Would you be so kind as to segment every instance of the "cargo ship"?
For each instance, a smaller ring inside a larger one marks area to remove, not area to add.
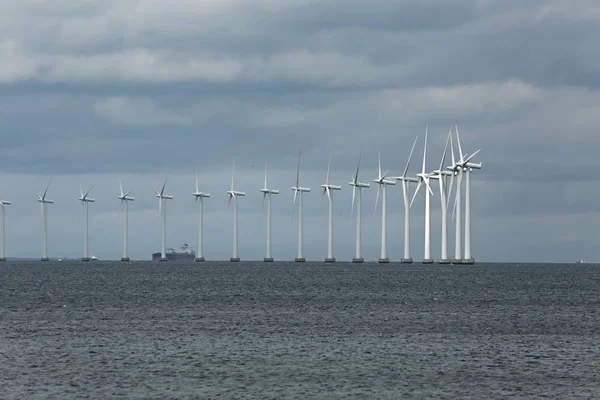
[[[176,261],[189,260],[193,261],[195,258],[195,250],[189,247],[187,243],[184,243],[184,246],[177,249],[171,248],[166,249],[166,258],[170,261]],[[157,252],[152,254],[152,260],[157,261],[161,259],[161,252]]]

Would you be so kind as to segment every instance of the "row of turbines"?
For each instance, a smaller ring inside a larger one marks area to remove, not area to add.
[[[398,182],[402,185],[404,204],[404,251],[401,263],[413,263],[410,248],[410,210],[421,188],[425,187],[425,230],[423,264],[432,264],[434,260],[431,255],[431,197],[434,193],[429,182],[436,179],[439,184],[442,223],[441,254],[438,264],[471,264],[475,262],[471,249],[471,212],[470,175],[473,170],[482,169],[482,164],[471,162],[480,149],[468,155],[463,153],[457,126],[454,127],[458,152],[458,160],[455,154],[452,127],[448,134],[439,168],[428,173],[426,169],[428,130],[426,127],[421,171],[414,176],[409,176],[408,171],[418,138],[414,140],[403,174],[398,176],[389,176],[389,171],[382,173],[380,155],[378,162],[378,176],[374,181],[378,186],[375,208],[376,214],[381,198],[381,244],[380,263],[388,263],[387,248],[387,186],[394,185]],[[356,246],[353,263],[365,262],[362,256],[361,205],[362,190],[369,188],[370,184],[359,180],[361,153],[356,170],[349,183],[352,188],[352,217],[356,209]],[[293,206],[297,211],[297,225],[298,233],[296,262],[306,262],[303,252],[303,196],[312,189],[300,185],[300,168],[301,154],[299,150],[295,185],[290,188],[294,192]],[[334,254],[333,193],[341,190],[342,186],[330,184],[331,156],[328,163],[325,183],[320,186],[328,199],[328,241],[326,263],[336,262]],[[266,201],[266,245],[264,262],[273,262],[271,238],[271,196],[279,194],[279,190],[269,188],[266,163],[265,165],[264,187],[260,189],[263,195],[263,208]],[[238,198],[245,196],[245,192],[235,189],[235,162],[233,162],[231,188],[226,192],[229,196],[229,203],[233,203],[233,237],[231,262],[241,261],[238,252]],[[161,256],[160,261],[166,261],[167,201],[174,197],[165,193],[168,174],[161,188],[154,192],[159,201],[159,212],[162,224]],[[210,193],[201,192],[196,171],[196,190],[192,193],[199,206],[198,247],[195,261],[205,262],[203,240],[204,199],[211,197]],[[47,241],[48,237],[47,205],[55,202],[47,198],[50,181],[45,190],[38,198],[41,208],[43,240],[41,261],[49,261]],[[128,203],[135,200],[131,190],[124,192],[122,184],[119,180],[120,193],[117,198],[124,204],[124,237],[122,261],[129,261],[128,250]],[[455,249],[454,258],[450,259],[448,253],[447,211],[455,177],[456,185],[452,217],[455,222]],[[80,187],[80,197],[84,210],[84,245],[82,261],[90,261],[88,239],[89,204],[96,201],[90,197],[91,187],[85,194]],[[5,261],[5,231],[4,226],[5,208],[12,202],[0,200],[1,210],[0,215],[0,261]],[[463,254],[462,181],[466,173],[464,232],[464,250]],[[445,167],[448,148],[451,154],[451,165]],[[411,184],[417,185],[411,199]]]

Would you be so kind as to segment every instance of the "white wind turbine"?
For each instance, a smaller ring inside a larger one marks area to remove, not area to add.
[[[124,242],[123,255],[121,261],[125,262],[130,261],[128,254],[128,201],[135,201],[135,197],[129,196],[134,189],[130,190],[124,194],[121,180],[119,180],[120,195],[118,197],[121,201],[122,205],[124,203],[125,210],[124,221]]]
[[[272,256],[271,247],[271,198],[273,194],[279,194],[279,190],[275,189],[269,189],[267,181],[267,162],[265,162],[265,168],[264,187],[260,190],[263,194],[263,209],[264,207],[265,198],[267,201],[267,210],[266,233],[266,252],[263,262],[273,262],[274,260]]]
[[[387,195],[386,197],[387,189],[386,190],[387,185],[396,185],[394,180],[385,179],[389,171],[384,174],[382,174],[380,153],[378,156],[378,178],[373,181],[379,185],[378,188],[375,206],[375,213],[379,202],[380,190],[382,193],[382,208],[381,241],[381,255],[380,253],[379,263],[388,263],[389,259],[387,256]]]
[[[210,198],[210,193],[204,193],[199,190],[198,176],[198,172],[196,169],[196,189],[193,195],[197,204],[199,201],[199,223],[198,244],[198,248],[195,260],[197,262],[204,262],[205,260],[203,249],[203,198]]]
[[[333,194],[332,190],[341,190],[341,186],[336,185],[332,185],[329,183],[330,177],[330,173],[331,155],[329,155],[328,170],[327,168],[326,180],[325,184],[320,185],[323,189],[323,195],[327,194],[328,198],[328,247],[327,258],[325,258],[325,263],[333,263],[336,261],[333,252]]]
[[[0,232],[1,236],[0,241],[0,261],[6,261],[5,254],[5,207],[12,204],[10,203],[12,202],[4,200],[0,200],[0,204],[1,208],[0,217],[1,218],[0,223]]]
[[[424,246],[424,256],[422,262],[424,264],[430,264],[434,262],[431,256],[430,233],[431,226],[430,219],[430,197],[433,193],[429,184],[429,180],[433,175],[425,172],[426,164],[426,155],[428,132],[428,127],[426,127],[423,160],[421,173],[417,174],[419,181],[415,192],[411,201],[411,205],[419,191],[420,188],[424,182],[426,187],[425,198],[425,223]]]
[[[52,200],[46,199],[46,197],[51,180],[50,180],[42,196],[37,192],[38,200],[41,204],[42,227],[43,233],[43,244],[41,262],[49,261],[49,258],[47,254],[47,228],[48,224],[47,215],[47,204],[52,204],[55,202]]]
[[[356,228],[356,252],[352,262],[356,263],[362,263],[364,260],[362,256],[361,247],[362,232],[361,231],[361,196],[362,188],[369,188],[371,184],[360,182],[358,179],[361,157],[362,159],[362,153],[360,154],[358,163],[356,173],[353,175],[349,184],[353,187],[352,198],[352,215],[354,211],[355,197],[356,197],[357,210],[356,219],[357,217]]]
[[[294,197],[293,204],[294,208],[296,204],[296,199],[299,198],[298,213],[298,231],[297,256],[295,259],[296,262],[305,262],[305,259],[303,255],[303,207],[302,200],[304,192],[310,192],[311,188],[303,187],[299,186],[299,180],[300,162],[301,152],[299,151],[298,159],[297,174],[296,185],[290,188],[294,191]]]
[[[450,260],[448,256],[447,219],[447,209],[450,191],[451,192],[454,173],[444,169],[444,165],[448,148],[448,143],[452,141],[451,130],[448,135],[443,154],[440,164],[439,169],[434,171],[431,177],[433,179],[437,179],[439,183],[441,204],[442,226],[441,251],[441,256],[437,263],[441,264],[449,264]],[[451,177],[451,182],[450,189],[448,191],[447,180],[448,175]]]
[[[453,166],[448,168],[458,172],[458,177],[457,192],[455,200],[456,225],[455,258],[452,263],[474,264],[475,260],[472,256],[471,249],[471,207],[470,184],[470,174],[473,169],[482,169],[482,163],[473,163],[469,162],[480,152],[481,148],[468,156],[464,155],[462,151],[457,125],[455,127],[460,159],[457,163],[453,162]],[[461,225],[461,189],[462,177],[463,172],[467,173],[466,179],[465,202],[465,249],[463,258],[461,242],[462,238]]]
[[[418,137],[416,137],[414,142],[406,165],[403,174],[398,177],[393,177],[394,180],[402,182],[404,205],[404,212],[405,216],[404,223],[404,254],[401,260],[402,263],[409,264],[413,262],[413,260],[410,254],[410,208],[411,202],[409,201],[410,197],[410,183],[418,183],[420,179],[407,176],[408,170],[412,156]]]
[[[87,191],[84,196],[83,190],[80,185],[80,196],[77,200],[81,201],[85,209],[84,232],[84,247],[83,256],[81,261],[90,261],[88,250],[89,240],[88,232],[89,218],[89,203],[95,202],[95,199],[88,197],[89,193],[92,191],[93,186]]]
[[[159,200],[159,216],[162,216],[162,229],[161,252],[161,257],[158,261],[168,261],[166,254],[166,226],[167,228],[166,219],[166,214],[167,210],[166,206],[167,204],[166,200],[173,199],[173,196],[164,194],[164,192],[168,178],[168,173],[164,182],[160,192],[155,190],[156,196]]]
[[[232,256],[230,259],[231,262],[239,262],[240,260],[238,253],[238,200],[237,202],[238,196],[245,196],[245,192],[238,191],[234,190],[234,183],[235,163],[234,159],[232,169],[232,175],[231,188],[227,192],[229,195],[229,204],[233,198],[234,203],[234,212],[233,235],[233,243]]]

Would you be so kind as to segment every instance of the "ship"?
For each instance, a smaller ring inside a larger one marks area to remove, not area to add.
[[[184,243],[184,245],[178,249],[170,248],[166,249],[166,256],[167,260],[171,261],[192,260],[192,262],[195,258],[195,252],[193,248],[189,247],[187,243]],[[157,252],[152,254],[152,260],[156,261],[161,259],[161,252]]]

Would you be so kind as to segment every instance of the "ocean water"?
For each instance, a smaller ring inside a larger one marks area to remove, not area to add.
[[[41,263],[11,262],[0,264],[0,399],[137,398],[258,398],[262,399],[407,398],[600,398],[600,266],[511,264],[480,264],[473,266],[433,266],[389,264],[255,263],[159,263],[145,262]]]

